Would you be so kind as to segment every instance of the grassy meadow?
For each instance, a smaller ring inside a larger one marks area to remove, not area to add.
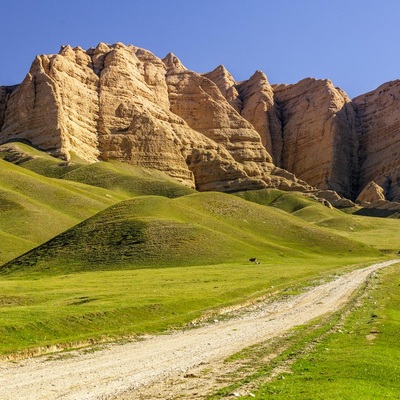
[[[22,143],[0,152],[0,241],[0,356],[18,353],[32,355],[57,345],[61,348],[118,339],[187,326],[193,320],[210,317],[222,307],[255,301],[258,297],[297,293],[302,287],[314,284],[338,273],[396,256],[399,249],[400,227],[397,219],[363,217],[328,208],[316,201],[297,193],[287,193],[272,189],[232,194],[196,192],[177,183],[161,173],[118,163],[100,163],[88,165],[77,159],[65,164]],[[329,340],[351,340],[345,343],[334,342],[324,345],[331,349],[357,345],[352,341],[361,335],[332,335]],[[395,306],[384,302],[373,324],[395,315]],[[354,331],[350,324],[362,324],[370,310],[366,308],[367,314],[352,313],[347,330]],[[270,390],[285,393],[279,382],[277,387],[264,387],[257,396],[265,396]],[[379,334],[371,343],[391,346],[390,340]],[[336,359],[321,359],[315,368],[325,368]],[[396,281],[396,269],[392,268],[383,282]],[[354,358],[362,360],[366,353],[354,352]],[[304,368],[298,363],[299,372],[292,375],[302,377]],[[260,264],[248,262],[254,256]]]

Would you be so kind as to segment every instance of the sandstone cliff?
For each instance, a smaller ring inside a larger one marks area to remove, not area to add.
[[[373,91],[358,97],[353,100],[360,120],[360,124],[358,128],[360,139],[360,170],[359,183],[360,189],[366,186],[369,182],[374,181],[384,189],[384,192],[388,200],[400,202],[400,80],[389,82],[382,85]]]
[[[221,93],[232,107],[239,113],[241,112],[242,108],[242,102],[239,96],[239,93],[236,87],[236,83],[232,75],[226,69],[223,65],[221,65],[211,72],[202,75],[215,83],[219,89]]]
[[[3,126],[5,119],[5,115],[7,107],[8,100],[11,94],[18,86],[19,85],[14,85],[16,86],[0,86],[0,132],[1,130],[2,125]]]
[[[282,125],[282,137],[283,143],[281,157],[282,167],[292,172],[297,176],[314,186],[325,189],[331,189],[347,197],[353,197],[358,175],[358,138],[356,132],[356,116],[350,100],[344,92],[334,87],[329,80],[317,80],[308,78],[293,85],[278,85],[274,87],[275,100],[280,109]]]
[[[185,184],[201,190],[220,190],[227,191],[260,188],[270,185],[302,188],[303,183],[294,178],[291,182],[279,175],[271,179],[271,174],[275,168],[267,151],[262,145],[259,135],[248,121],[238,115],[225,99],[216,85],[206,78],[185,69],[177,58],[171,55],[163,61],[148,51],[119,43],[111,46],[101,43],[96,47],[85,51],[79,47],[73,49],[69,46],[62,47],[58,55],[38,56],[33,63],[29,73],[19,87],[9,97],[3,88],[1,94],[1,104],[7,104],[0,136],[1,143],[16,139],[28,140],[34,145],[55,155],[68,160],[72,152],[88,162],[94,162],[100,159],[121,161],[161,170]],[[204,90],[207,94],[201,98],[199,107],[195,97]],[[196,92],[193,99],[189,93],[192,89]]]
[[[89,162],[101,160],[116,160],[161,170],[186,185],[202,190],[230,191],[269,187],[313,193],[339,206],[352,205],[336,193],[354,199],[372,180],[381,186],[386,200],[400,201],[400,167],[399,163],[400,141],[400,81],[390,82],[373,91],[351,101],[344,92],[327,80],[305,79],[293,85],[271,85],[263,72],[257,71],[247,80],[238,83],[222,65],[209,73],[201,74],[186,69],[179,59],[171,53],[162,59],[143,49],[118,43],[111,45],[100,43],[97,47],[86,50],[64,46],[58,54],[37,56],[23,83],[14,87],[0,87],[0,144],[12,140],[22,139],[67,161],[72,153]]]
[[[275,103],[273,90],[265,74],[259,70],[255,72],[250,79],[239,83],[235,82],[232,76],[223,66],[219,66],[213,71],[203,75],[214,82],[219,88],[221,93],[232,107],[244,118],[250,122],[259,135],[263,145],[271,156],[275,165],[280,166],[280,158],[282,147],[282,129],[277,108]]]

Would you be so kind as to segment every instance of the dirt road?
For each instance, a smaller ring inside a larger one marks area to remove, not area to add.
[[[278,335],[297,325],[303,324],[312,319],[339,309],[362,284],[372,272],[398,262],[398,259],[373,265],[341,276],[330,282],[313,288],[302,294],[280,302],[260,304],[238,318],[217,322],[198,328],[170,334],[151,337],[144,340],[120,345],[111,345],[101,350],[90,353],[84,351],[65,353],[51,359],[47,356],[15,362],[0,362],[0,384],[2,400],[29,399],[112,399],[120,397],[134,399],[136,389],[167,378],[175,374],[182,374],[201,364],[205,365],[224,358],[240,349]]]

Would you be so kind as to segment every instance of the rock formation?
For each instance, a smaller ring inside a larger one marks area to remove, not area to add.
[[[239,93],[236,87],[236,83],[233,77],[226,69],[223,65],[221,65],[211,72],[202,75],[215,83],[219,89],[221,93],[232,107],[239,113],[242,109],[242,102],[239,96]]]
[[[185,184],[203,190],[215,190],[232,191],[283,185],[293,188],[303,188],[303,184],[294,177],[290,183],[281,175],[271,178],[275,167],[259,136],[250,123],[238,115],[221,94],[217,86],[208,79],[185,69],[177,58],[171,55],[163,61],[148,51],[119,43],[111,46],[101,43],[96,47],[85,51],[79,47],[73,49],[69,46],[62,47],[59,54],[37,56],[27,76],[10,97],[2,87],[1,100],[2,120],[0,138],[1,143],[11,140],[20,139],[28,140],[34,145],[55,155],[68,160],[71,152],[88,162],[100,160],[116,160],[161,170]],[[199,107],[195,102],[203,89],[208,93],[202,97]],[[189,94],[191,90],[197,91],[192,100]]]
[[[280,158],[282,147],[281,123],[275,103],[273,90],[265,74],[260,71],[256,71],[250,79],[239,83],[235,82],[232,76],[223,66],[219,66],[213,71],[203,75],[214,82],[219,88],[221,93],[232,107],[244,118],[251,123],[260,136],[263,145],[272,157],[275,165],[280,166]]]
[[[282,163],[281,166],[312,185],[324,189],[331,189],[347,197],[353,197],[358,174],[358,138],[356,132],[356,115],[349,99],[344,92],[334,87],[329,80],[318,80],[307,78],[294,85],[278,85],[274,87],[275,100],[280,109],[282,125],[282,136],[283,144],[280,159]]]
[[[373,181],[380,185],[384,190],[385,195],[388,200],[393,201],[400,202],[400,89],[400,80],[385,83],[373,91],[358,97],[353,100],[360,120],[359,130],[360,142],[360,166],[359,185],[361,189]]]
[[[0,86],[0,130],[5,120],[5,115],[7,107],[8,100],[11,94],[18,86],[18,85],[14,86]]]
[[[382,200],[385,200],[385,197],[383,188],[379,186],[379,185],[372,181],[366,186],[364,188],[357,198],[357,202],[362,203],[371,203]]]
[[[79,47],[63,46],[58,54],[37,56],[23,82],[16,87],[0,87],[0,143],[23,138],[41,149],[68,160],[72,152],[89,163],[101,160],[116,160],[161,170],[186,185],[202,190],[229,191],[271,187],[311,193],[337,206],[352,206],[343,196],[353,200],[372,180],[382,187],[385,200],[400,201],[400,167],[399,163],[400,141],[400,81],[390,82],[371,92],[351,100],[328,80],[305,79],[293,85],[271,85],[263,72],[257,71],[247,80],[238,83],[222,65],[209,73],[201,74],[186,69],[179,59],[171,53],[162,59],[143,49],[118,43],[111,45],[102,43],[86,51]]]

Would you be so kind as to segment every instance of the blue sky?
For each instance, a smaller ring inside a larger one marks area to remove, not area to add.
[[[400,0],[163,0],[90,0],[0,0],[0,32],[2,39],[2,55],[0,59],[0,85],[9,85],[21,82],[36,54],[57,54],[61,45],[69,44],[87,49],[101,41],[109,43],[121,42],[146,48],[161,58],[171,51],[177,55],[186,67],[198,72],[208,72],[223,63],[238,81],[246,79],[258,69],[266,73],[271,83],[294,83],[306,77],[327,78],[343,89],[352,97],[372,90],[384,82],[400,78],[400,54],[398,47],[400,36]]]

